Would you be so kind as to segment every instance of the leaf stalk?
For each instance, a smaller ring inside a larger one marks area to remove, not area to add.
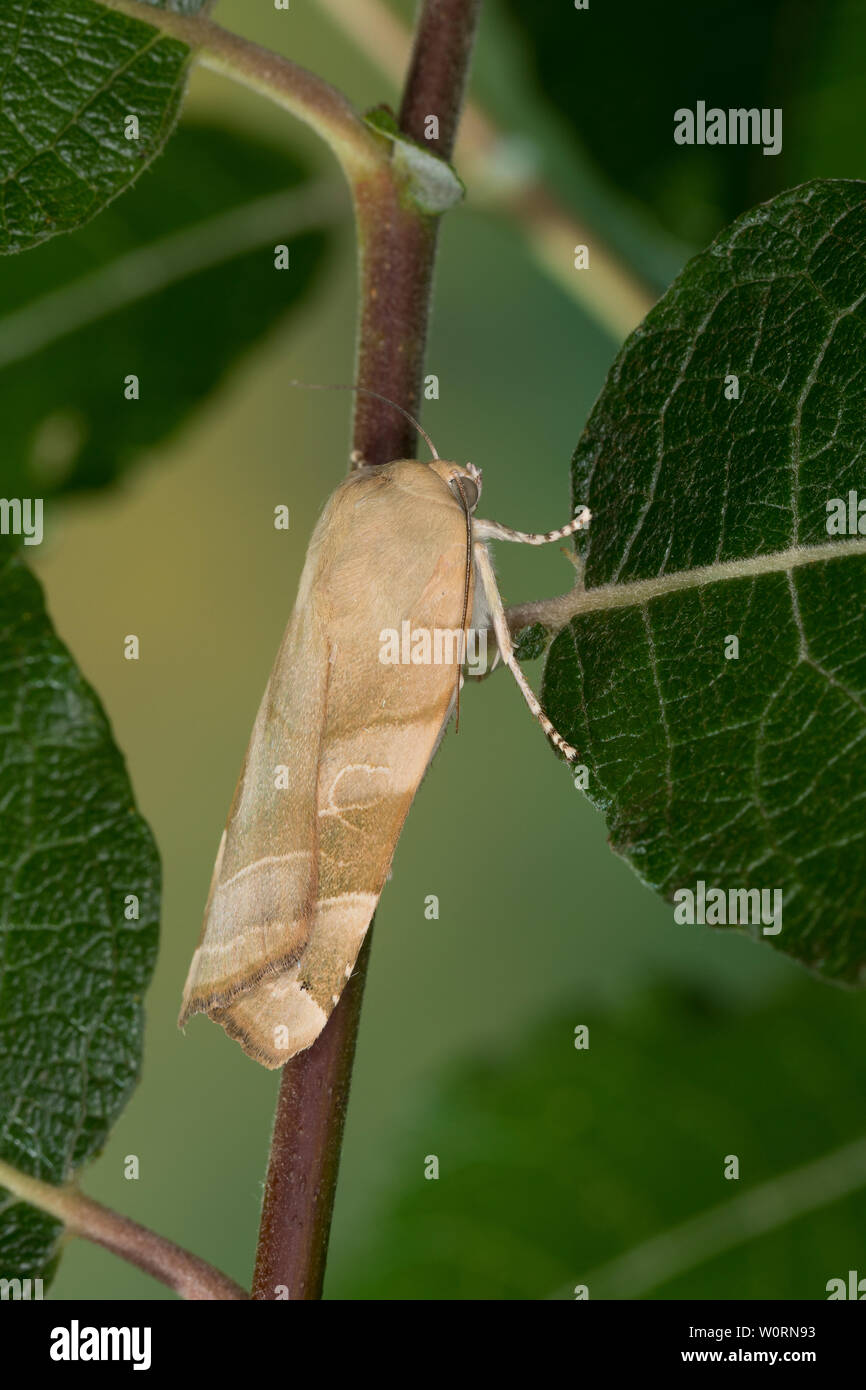
[[[0,1159],[0,1185],[22,1201],[41,1210],[63,1223],[68,1233],[81,1236],[100,1245],[140,1268],[171,1288],[186,1300],[246,1300],[249,1296],[244,1289],[205,1261],[149,1229],[86,1196],[73,1184],[55,1186],[21,1172]]]

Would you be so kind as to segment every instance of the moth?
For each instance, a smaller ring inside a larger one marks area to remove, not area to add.
[[[452,644],[439,661],[382,662],[382,634],[409,625],[413,632],[493,631],[499,659],[510,669],[532,713],[556,748],[571,761],[577,756],[548,721],[517,662],[488,550],[492,539],[538,545],[562,539],[589,523],[585,507],[565,527],[543,534],[522,533],[475,516],[483,482],[479,468],[443,461],[421,427],[433,461],[401,460],[377,467],[358,466],[330,496],[311,539],[295,604],[262,700],[217,856],[200,939],[187,976],[179,1025],[200,1011],[209,1015],[254,1059],[274,1069],[316,1041],[348,980],[390,869],[393,853],[412,800],[459,701],[465,643]]]

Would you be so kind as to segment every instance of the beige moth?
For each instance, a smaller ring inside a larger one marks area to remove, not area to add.
[[[431,444],[432,463],[404,460],[353,471],[327,501],[310,543],[294,607],[258,712],[215,864],[201,936],[188,973],[179,1024],[204,1011],[262,1065],[275,1069],[314,1042],[324,1027],[352,971],[390,868],[396,844],[414,796],[458,701],[465,642],[453,644],[447,661],[382,663],[381,635],[410,623],[412,631],[494,631],[499,657],[512,671],[532,711],[555,746],[570,759],[575,756],[546,719],[516,660],[486,543],[493,538],[539,544],[565,537],[589,521],[586,508],[558,532],[524,534],[474,517],[481,489],[481,470],[442,461]]]

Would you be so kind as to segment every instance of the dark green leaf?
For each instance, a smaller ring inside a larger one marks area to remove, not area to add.
[[[573,1298],[578,1284],[588,1284],[590,1299],[825,1299],[828,1281],[862,1265],[862,1232],[866,1215],[866,1143],[862,1123],[862,1097],[866,1080],[866,1000],[805,982],[780,1002],[753,1010],[738,1010],[674,991],[661,991],[619,1016],[581,1009],[550,1024],[516,1052],[478,1063],[454,1078],[406,1124],[401,1184],[366,1248],[356,1248],[348,1276],[325,1290],[330,1298],[462,1300]],[[430,1155],[439,1158],[439,1180],[424,1179]],[[727,1156],[739,1159],[739,1179],[724,1177]],[[576,1049],[575,1028],[588,1025],[588,1048]]]
[[[543,697],[550,717],[590,768],[589,795],[607,814],[612,844],[664,896],[698,889],[782,891],[782,930],[772,935],[753,917],[748,931],[829,977],[861,984],[866,976],[866,622],[866,515],[851,535],[829,535],[828,505],[857,489],[866,502],[863,462],[866,385],[866,184],[828,180],[800,187],[742,217],[689,265],[618,356],[574,456],[574,501],[590,504],[594,521],[581,543],[585,588],[572,595],[571,620],[550,648]],[[739,399],[730,398],[732,373],[739,379]]]
[[[550,642],[550,633],[542,623],[537,623],[523,629],[515,643],[515,653],[519,661],[524,662],[536,659],[543,655]]]
[[[54,1184],[63,1181],[100,1150],[137,1077],[142,1043],[142,997],[151,975],[156,952],[160,875],[158,855],[149,829],[137,812],[124,765],[99,702],[52,629],[37,582],[5,544],[0,554],[0,717],[2,760],[0,815],[0,1156],[15,1167]],[[0,1195],[0,1278],[41,1277],[57,1253],[58,1228],[46,1216]]]
[[[217,128],[182,125],[159,161],[133,192],[72,237],[56,239],[23,259],[0,263],[0,412],[4,434],[0,471],[5,496],[101,486],[123,472],[143,449],[157,444],[209,394],[242,353],[303,298],[322,259],[323,237],[311,229],[334,217],[333,189],[304,182],[301,170],[290,157],[258,142]],[[290,269],[275,270],[274,244],[289,246]],[[131,373],[139,378],[140,399],[125,400],[124,381]]]
[[[18,252],[87,221],[133,182],[161,148],[176,120],[183,94],[190,49],[149,26],[90,0],[6,0],[0,10],[0,252]],[[205,1],[188,0],[184,5],[160,4],[158,8],[199,10]],[[127,122],[132,116],[137,122],[137,132]]]

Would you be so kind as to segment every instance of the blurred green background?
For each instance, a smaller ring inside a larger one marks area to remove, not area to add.
[[[569,1297],[569,1287],[647,1239],[852,1142],[862,1130],[864,1004],[735,934],[681,926],[606,847],[604,826],[547,748],[512,682],[502,675],[467,691],[459,735],[449,734],[415,802],[377,916],[335,1215],[326,1297]],[[165,863],[162,952],[150,995],[143,1077],[102,1156],[84,1177],[87,1190],[250,1283],[277,1077],[255,1066],[214,1025],[197,1018],[182,1037],[174,1024],[227,806],[319,508],[347,468],[349,399],[286,390],[285,378],[344,383],[353,379],[354,252],[346,224],[303,308],[245,354],[218,392],[116,487],[56,506],[36,564],[57,628],[104,702]],[[730,13],[732,65],[739,49],[757,105],[786,105],[786,158],[756,172],[753,152],[729,152],[721,178],[708,150],[675,175],[671,122],[676,106],[729,101],[721,56],[705,70],[709,39],[698,23],[683,28],[680,5],[648,7],[664,66],[640,65],[629,5],[615,27],[569,11],[570,34],[555,31],[576,109],[548,110],[540,93],[549,59],[528,45],[555,6],[486,5],[472,90],[505,129],[535,141],[535,156],[564,199],[659,292],[699,242],[754,200],[808,176],[862,174],[863,5],[831,5],[788,63],[779,45],[803,7],[759,4],[761,38],[749,49],[749,9]],[[543,273],[514,227],[469,203],[444,220],[427,370],[439,374],[441,398],[425,406],[424,422],[442,454],[484,468],[484,513],[528,530],[560,525],[569,513],[568,460],[619,343]],[[837,1193],[860,1182],[835,1170],[815,1179],[812,1213],[744,1239],[728,1253],[660,1265],[642,1287],[599,1281],[614,1296],[823,1297],[826,1280],[863,1262],[864,1198]],[[398,95],[315,4],[295,0],[289,12],[223,0],[215,17],[329,77],[362,108]],[[195,72],[186,113],[280,145],[337,178],[314,137],[261,100],[206,72]],[[147,1277],[81,1241],[67,1248],[52,1296],[101,1299],[170,1297]],[[563,555],[501,547],[497,559],[505,599],[516,601],[568,588],[571,568]],[[656,132],[658,177],[647,187],[644,152],[628,138],[656,108],[668,114]],[[140,635],[141,661],[122,660],[122,637]],[[727,1153],[740,1154],[740,1183],[722,1178]],[[292,509],[288,534],[271,526],[278,502]],[[591,1024],[589,1052],[574,1050],[573,1028]],[[440,1157],[440,1181],[424,1181],[427,1154]],[[123,1179],[127,1154],[140,1156],[140,1180]],[[439,921],[424,919],[426,895],[439,895]],[[613,106],[623,127],[609,153]]]

